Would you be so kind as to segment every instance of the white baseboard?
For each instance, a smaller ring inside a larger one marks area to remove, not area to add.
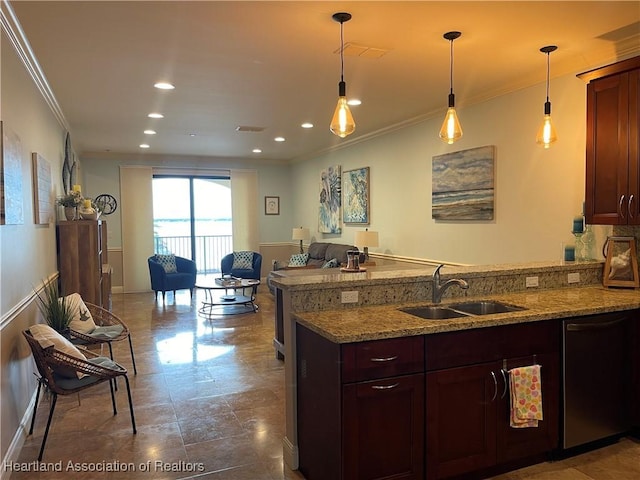
[[[2,461],[2,468],[0,468],[0,480],[8,480],[11,476],[11,468],[8,467],[13,463],[17,463],[21,451],[29,431],[31,418],[35,405],[36,391],[34,391],[28,406],[21,420],[18,428],[14,435],[12,440]]]

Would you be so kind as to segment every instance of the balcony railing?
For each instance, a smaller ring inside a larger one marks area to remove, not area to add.
[[[198,272],[203,274],[216,273],[220,272],[221,258],[232,252],[232,235],[215,235],[213,236],[195,236],[195,259]],[[158,254],[167,254],[172,253],[175,255],[187,258],[192,258],[191,249],[191,236],[174,236],[166,237],[154,236],[154,251]]]

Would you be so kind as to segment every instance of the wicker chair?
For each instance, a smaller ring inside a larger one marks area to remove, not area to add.
[[[29,330],[24,330],[23,334],[31,349],[39,374],[37,392],[29,434],[33,433],[40,391],[42,386],[51,393],[51,403],[46,427],[39,454],[38,461],[42,460],[44,450],[57,400],[57,395],[69,395],[87,389],[104,382],[109,382],[114,415],[117,414],[116,403],[114,392],[114,382],[119,377],[124,377],[127,390],[133,433],[137,433],[130,387],[127,370],[123,367],[111,361],[111,366],[104,366],[90,361],[100,356],[88,350],[82,352],[90,360],[82,360],[59,351],[54,347],[42,348],[39,343],[32,335]],[[61,376],[54,371],[60,368],[73,369],[87,375],[80,379],[66,378]]]
[[[105,309],[93,304],[84,302],[91,315],[95,323],[98,327],[122,327],[118,334],[118,328],[114,329],[114,335],[110,337],[97,334],[88,334],[79,332],[71,329],[70,333],[72,344],[88,346],[108,343],[110,357],[113,361],[113,355],[112,342],[128,339],[134,373],[137,375],[137,371],[130,332],[126,324],[117,316]]]

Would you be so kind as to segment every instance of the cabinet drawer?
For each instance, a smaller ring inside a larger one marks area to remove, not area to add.
[[[424,337],[416,336],[348,344],[342,346],[342,382],[347,383],[413,373],[419,373],[424,371]]]
[[[516,357],[559,351],[560,329],[561,325],[559,321],[552,320],[512,325],[427,335],[425,340],[426,358],[426,370],[429,371],[501,360],[505,358]]]

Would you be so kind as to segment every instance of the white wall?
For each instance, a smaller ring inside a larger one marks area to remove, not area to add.
[[[18,448],[17,441],[20,437],[18,427],[35,390],[34,367],[28,347],[20,332],[38,321],[39,315],[33,301],[33,288],[39,286],[43,279],[51,278],[57,271],[55,240],[55,220],[49,225],[35,225],[34,219],[31,152],[39,152],[51,165],[53,190],[58,193],[62,191],[60,174],[64,151],[64,131],[27,74],[3,31],[0,41],[2,63],[0,89],[0,117],[4,125],[19,137],[22,149],[21,155],[24,220],[23,225],[4,225],[0,226],[0,397],[0,458],[6,459],[11,446]]]
[[[169,158],[150,155],[143,155],[136,157],[103,154],[98,156],[83,156],[82,184],[85,195],[92,197],[105,193],[113,195],[118,201],[118,209],[112,215],[105,217],[108,223],[108,243],[109,249],[122,247],[121,224],[121,209],[129,207],[120,203],[120,183],[119,172],[120,166],[142,165],[162,168],[166,170],[173,168],[183,171],[206,171],[206,169],[256,169],[258,176],[258,188],[257,209],[261,243],[291,241],[291,237],[293,202],[290,185],[290,170],[287,165],[270,163],[256,164],[240,159],[224,159],[213,157],[177,157]],[[280,196],[281,215],[264,215],[264,196]]]
[[[379,232],[380,246],[369,251],[412,257],[471,264],[482,264],[560,260],[560,243],[572,240],[571,230],[573,217],[581,212],[584,195],[586,117],[586,85],[573,74],[551,80],[552,115],[559,137],[558,142],[547,150],[535,145],[535,136],[543,115],[545,85],[541,84],[473,106],[457,109],[464,133],[463,138],[451,146],[439,141],[438,132],[444,115],[404,129],[294,165],[292,169],[293,196],[296,200],[293,218],[294,224],[309,227],[315,239],[353,244],[354,233],[364,226],[343,226],[342,235],[318,234],[318,194],[320,172],[329,165],[341,165],[343,170],[370,166],[370,229]],[[486,145],[496,145],[495,178],[495,213],[493,221],[436,222],[431,217],[431,161],[434,156]],[[358,118],[355,108],[356,123],[365,123],[367,118]],[[458,104],[464,96],[457,94]]]

